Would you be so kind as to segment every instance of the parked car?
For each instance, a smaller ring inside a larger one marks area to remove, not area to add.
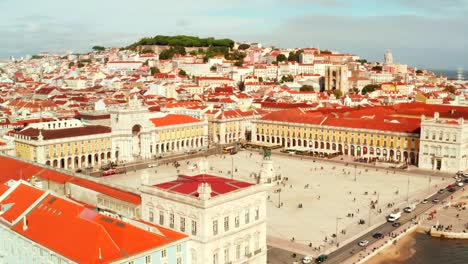
[[[380,239],[384,237],[385,236],[381,233],[375,233],[371,236],[376,239]]]
[[[316,263],[322,263],[326,261],[328,257],[327,255],[322,255],[318,256],[315,260]]]
[[[460,187],[463,187],[464,185],[464,183],[463,182],[459,182],[456,184]]]
[[[302,263],[307,264],[312,262],[312,257],[308,256],[304,256],[302,259]]]
[[[118,171],[115,169],[109,169],[105,171],[104,171],[102,175],[104,176],[108,176],[118,174]]]
[[[454,192],[457,190],[453,187],[449,189],[448,190],[448,191],[453,193]]]
[[[362,247],[364,247],[368,245],[369,243],[369,241],[367,240],[362,240],[358,242],[358,245]]]
[[[437,198],[435,198],[431,201],[434,203],[438,203],[441,201]]]
[[[429,203],[428,202],[428,201],[429,200],[425,199],[420,203],[425,204]]]
[[[440,189],[438,192],[439,194],[443,194],[444,193],[444,189]]]
[[[401,223],[397,222],[396,222],[392,223],[393,228],[394,227],[398,227],[401,226]]]
[[[404,208],[404,212],[409,213],[411,213],[415,208],[415,207],[413,204],[412,206],[408,206]]]

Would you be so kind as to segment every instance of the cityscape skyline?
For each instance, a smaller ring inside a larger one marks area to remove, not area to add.
[[[319,46],[320,48],[352,53],[372,61],[381,61],[383,50],[390,49],[395,55],[395,60],[401,63],[406,63],[418,68],[439,69],[455,69],[459,67],[468,68],[466,47],[468,40],[461,32],[468,24],[468,19],[462,16],[468,7],[467,1],[459,0],[449,1],[442,6],[435,1],[425,1],[423,6],[419,1],[406,2],[397,0],[380,3],[371,0],[363,1],[303,1],[299,0],[287,1],[274,1],[256,0],[242,6],[226,1],[217,1],[205,0],[194,4],[189,1],[183,1],[177,6],[167,3],[144,1],[139,5],[130,6],[120,1],[114,1],[112,7],[105,3],[95,3],[88,1],[79,6],[73,7],[72,13],[68,4],[54,0],[38,3],[27,1],[1,0],[0,5],[4,11],[0,19],[5,26],[2,31],[4,41],[0,44],[0,57],[32,55],[42,52],[88,52],[93,45],[113,46],[122,47],[146,37],[157,35],[197,35],[201,37],[231,38],[236,41],[262,42],[267,45],[289,48]],[[22,12],[5,12],[8,10],[22,10]],[[121,19],[127,15],[129,19]]]

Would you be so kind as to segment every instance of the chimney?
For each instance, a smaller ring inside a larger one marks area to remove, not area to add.
[[[22,226],[23,231],[26,231],[28,228],[26,216],[24,216],[23,219],[23,228]]]
[[[98,255],[99,260],[102,260],[102,255],[101,248],[99,248],[99,257]]]

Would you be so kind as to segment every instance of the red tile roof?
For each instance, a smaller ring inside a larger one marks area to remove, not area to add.
[[[202,183],[208,183],[211,185],[212,191],[211,197],[224,194],[252,186],[253,184],[241,181],[233,180],[216,176],[205,174],[201,174],[194,176],[179,175],[178,179],[174,181],[158,184],[154,186],[156,187],[178,193],[191,196],[198,197],[197,188]]]
[[[0,217],[6,220],[11,223],[13,222],[27,209],[38,199],[40,198],[43,193],[43,191],[33,187],[24,184],[20,184],[15,188],[11,187],[15,189],[9,194],[4,199],[0,201],[0,204],[4,206],[11,205],[11,207],[3,213]]]
[[[22,221],[12,228],[15,232],[72,260],[79,263],[109,263],[147,252],[178,240],[185,236],[178,234],[166,233],[162,236],[136,227],[122,221],[104,216],[79,204],[49,194],[40,204],[29,212],[26,217],[28,229],[24,230]]]
[[[141,205],[141,199],[140,195],[124,191],[119,189],[104,185],[80,178],[71,178],[70,183],[92,190],[123,201],[137,205]]]
[[[44,129],[40,129],[45,141],[46,140],[64,138],[68,138],[82,136],[99,134],[110,133],[112,128],[106,126],[96,125],[94,126],[90,126],[78,127],[59,129],[50,129],[52,130]],[[37,140],[39,133],[39,129],[33,128],[29,128],[19,132],[13,133],[16,134],[31,137],[32,139]]]
[[[167,114],[167,115],[163,117],[155,118],[150,119],[153,124],[157,127],[167,126],[184,124],[201,122],[202,121],[198,119],[191,116],[186,115],[172,114]]]

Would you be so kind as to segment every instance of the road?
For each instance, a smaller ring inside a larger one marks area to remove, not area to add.
[[[391,223],[386,222],[378,227],[370,231],[364,235],[353,241],[333,252],[328,255],[328,259],[325,263],[336,264],[341,263],[351,256],[355,254],[364,249],[364,247],[359,246],[358,242],[362,240],[368,240],[369,242],[368,248],[372,249],[372,244],[377,240],[371,236],[376,233],[381,233],[387,235],[397,229],[397,227],[393,227]],[[436,204],[431,201],[436,198],[442,201],[447,198],[454,194],[446,190],[441,194],[437,193],[428,198],[427,197],[428,203],[424,204],[418,204],[413,212],[409,213],[402,213],[402,217],[397,221],[403,224],[407,223],[412,220],[412,219],[421,215],[436,205]],[[455,188],[461,189],[459,186]]]

